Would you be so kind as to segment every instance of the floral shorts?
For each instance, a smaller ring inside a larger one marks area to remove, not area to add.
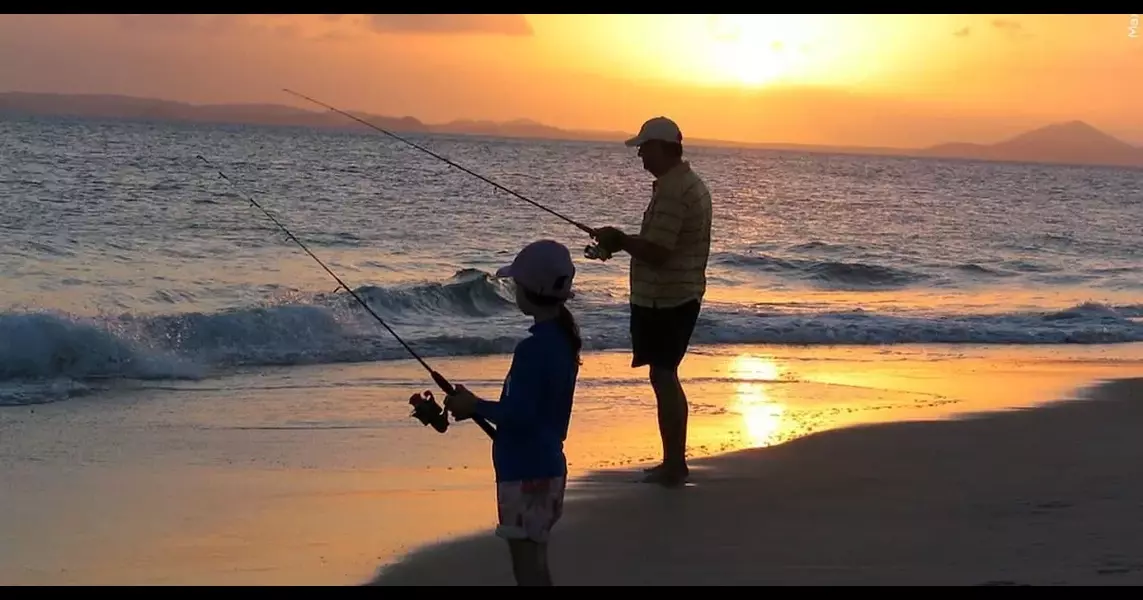
[[[529,540],[541,543],[547,542],[552,528],[562,515],[566,482],[564,477],[497,483],[497,499],[499,520],[496,535],[502,538],[512,540]]]

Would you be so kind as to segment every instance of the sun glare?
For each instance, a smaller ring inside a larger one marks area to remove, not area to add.
[[[780,370],[777,364],[768,358],[746,355],[737,355],[733,360],[729,368],[729,372],[732,377],[749,381],[754,380],[773,381],[778,379]]]
[[[542,53],[547,63],[575,64],[588,71],[635,80],[666,82],[693,87],[751,91],[784,85],[855,86],[875,79],[901,55],[917,56],[916,44],[902,45],[901,34],[916,29],[905,26],[917,16],[812,14],[804,15],[780,14],[629,14],[621,15],[529,15],[545,48]]]
[[[765,381],[776,381],[781,373],[777,364],[767,358],[745,355],[739,355],[734,358],[729,368],[730,376],[743,380],[735,385],[735,398],[733,410],[742,415],[744,431],[747,443],[752,447],[763,447],[776,443],[780,438],[783,430],[785,406],[779,402],[773,401],[767,394]]]
[[[741,383],[736,385],[736,402],[735,410],[742,415],[744,432],[747,444],[751,447],[763,447],[771,445],[779,441],[779,436],[782,432],[785,408],[782,404],[771,401],[767,395],[764,384],[754,383]]]
[[[800,71],[809,63],[819,29],[813,19],[814,15],[777,15],[735,14],[731,15],[711,15],[709,22],[710,45],[708,50],[711,73],[719,83],[733,83],[750,87],[755,87],[805,75]]]

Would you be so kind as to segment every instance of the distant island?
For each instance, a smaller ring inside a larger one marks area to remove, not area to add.
[[[994,144],[948,143],[925,148],[894,148],[734,142],[708,139],[689,139],[688,143],[705,146],[738,147],[818,153],[906,156],[972,160],[1108,166],[1143,168],[1143,148],[1133,146],[1080,121],[1049,125]],[[332,111],[316,111],[275,104],[229,104],[199,105],[159,99],[114,95],[0,92],[0,113],[100,118],[147,119],[205,123],[311,127],[350,130],[368,130],[364,126]],[[346,112],[394,133],[448,134],[511,138],[589,141],[618,141],[631,137],[631,132],[567,130],[524,119],[502,122],[459,120],[441,124],[427,124],[413,117],[391,117],[353,111]]]
[[[1143,148],[1134,146],[1109,135],[1082,121],[1073,121],[1046,126],[994,144],[947,143],[924,149],[924,155],[933,157],[984,160],[1131,167],[1143,167]]]

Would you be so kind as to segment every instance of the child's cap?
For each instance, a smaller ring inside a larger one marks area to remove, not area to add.
[[[574,296],[571,289],[576,270],[570,252],[566,246],[553,240],[539,240],[526,245],[517,255],[511,265],[500,268],[496,273],[497,277],[511,277],[521,286],[537,295],[565,300]]]

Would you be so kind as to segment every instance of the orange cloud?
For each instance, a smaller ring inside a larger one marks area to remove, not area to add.
[[[477,35],[532,36],[534,32],[527,18],[521,14],[321,14],[317,20],[308,15],[268,14],[120,14],[111,16],[119,26],[135,31],[201,34],[218,34],[244,30],[251,30],[295,36],[303,35],[303,31],[323,30],[314,37],[346,36],[353,33],[451,35]]]
[[[526,17],[521,14],[370,14],[368,23],[376,31],[384,33],[474,34],[483,34],[517,36],[531,36],[534,32]]]
[[[1002,32],[1013,39],[1025,39],[1032,36],[1026,32],[1021,22],[1009,19],[996,19],[991,22],[992,27]]]
[[[1006,19],[997,19],[992,21],[992,26],[998,29],[1014,31],[1015,30],[1019,30],[1023,27],[1019,22]]]
[[[109,16],[117,26],[130,30],[133,35],[149,34],[199,36],[206,35],[217,36],[235,34],[245,35],[262,34],[285,37],[308,37],[305,32],[314,29],[315,20],[306,15],[271,14],[267,15],[247,14],[118,14]],[[335,23],[342,15],[323,15],[326,26],[316,25],[323,30],[315,36],[336,32],[338,27]]]

